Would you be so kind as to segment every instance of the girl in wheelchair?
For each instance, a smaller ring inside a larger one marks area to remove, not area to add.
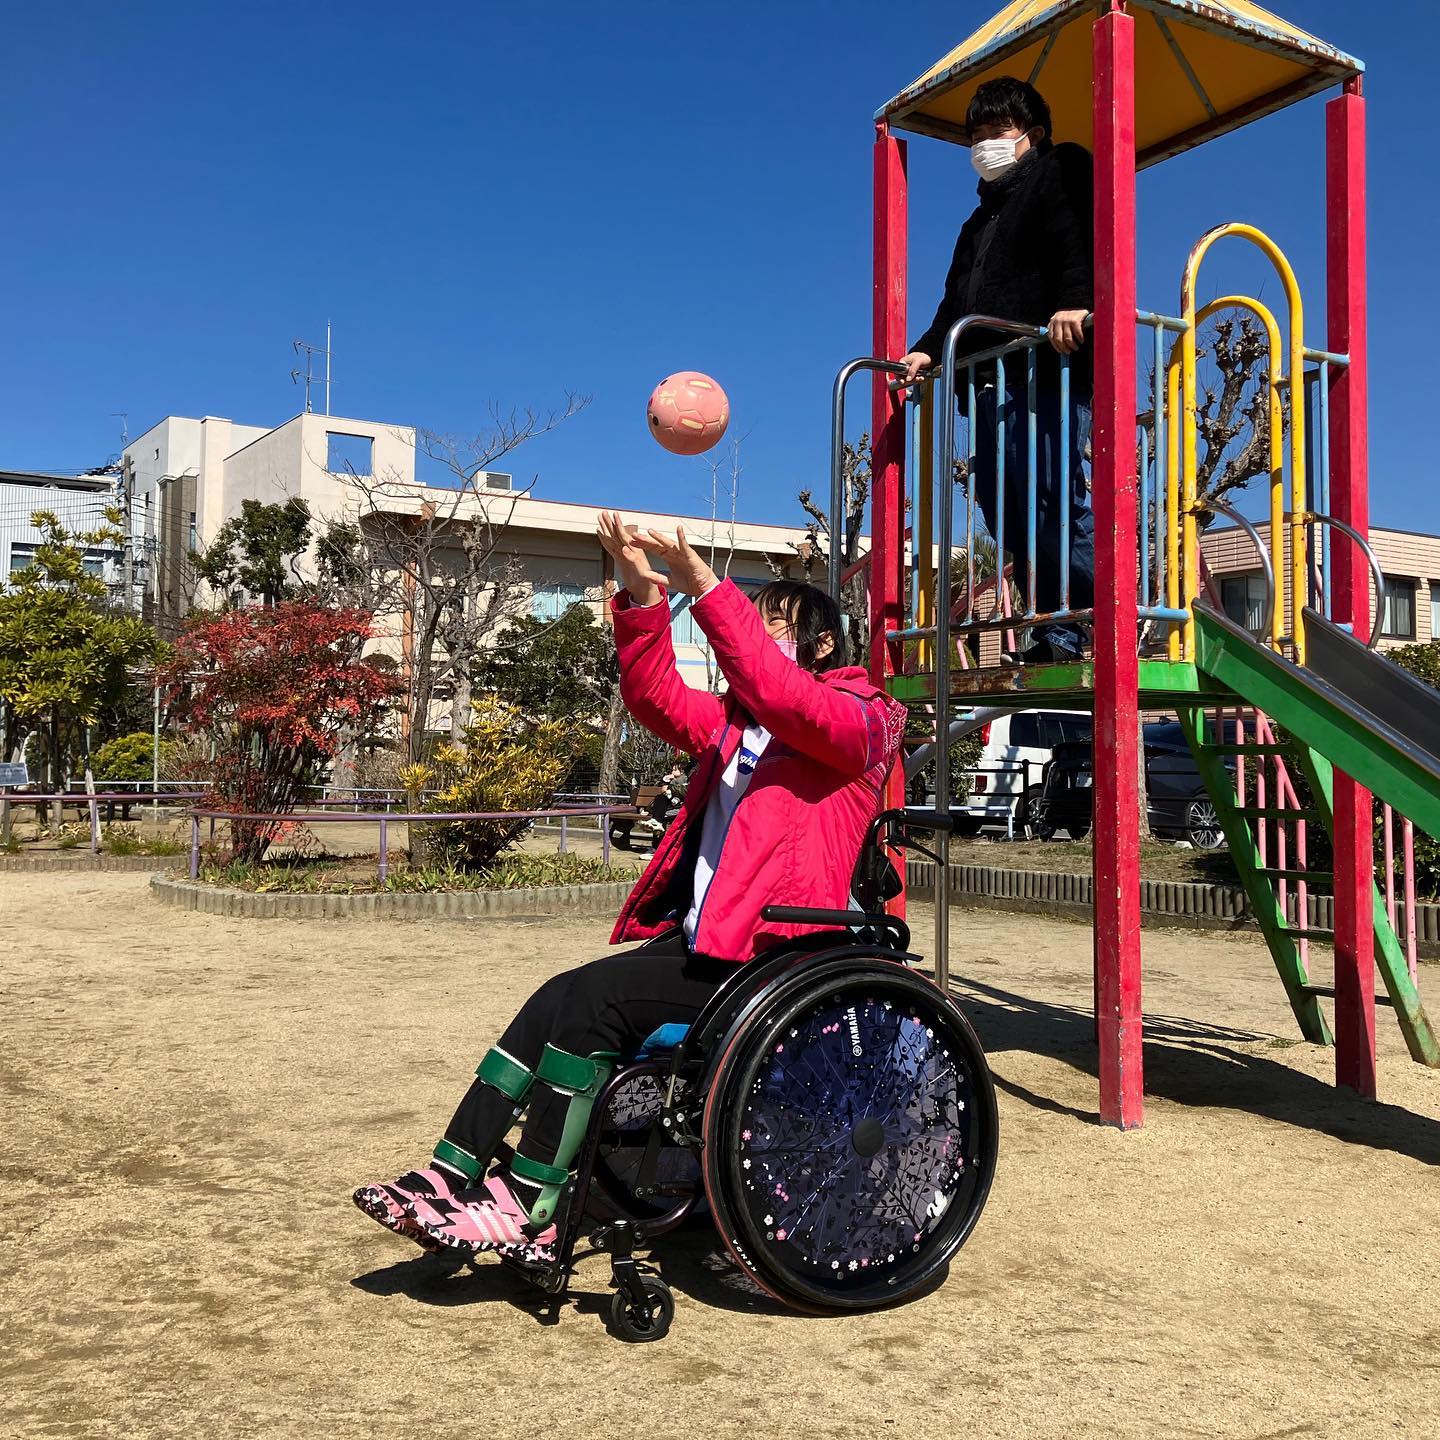
[[[750,601],[732,581],[719,579],[677,530],[673,538],[627,526],[616,513],[600,514],[597,530],[623,588],[611,604],[624,700],[632,716],[665,742],[699,760],[679,812],[621,911],[611,942],[640,944],[555,976],[536,991],[485,1057],[428,1164],[354,1192],[354,1203],[376,1222],[430,1250],[469,1256],[484,1250],[541,1265],[554,1260],[555,1214],[583,1143],[592,1109],[615,1064],[661,1024],[692,1021],[736,967],[816,927],[762,919],[766,906],[846,909],[854,867],[903,734],[905,710],[846,661],[842,616],[826,592],[799,582],[773,581]],[[666,584],[652,557],[665,561],[669,587],[685,594],[729,685],[725,698],[687,687],[676,668]],[[505,1165],[492,1164],[507,1134],[523,1114],[522,1135]]]

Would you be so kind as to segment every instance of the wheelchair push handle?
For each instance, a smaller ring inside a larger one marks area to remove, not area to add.
[[[923,831],[950,834],[955,832],[957,822],[965,817],[953,811],[943,812],[921,809],[892,808],[880,812],[871,823],[867,836],[867,845],[882,844],[881,836],[886,836],[884,843],[897,846],[904,845],[907,831]]]

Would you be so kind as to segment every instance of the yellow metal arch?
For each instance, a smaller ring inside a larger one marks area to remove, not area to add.
[[[1173,356],[1168,380],[1172,423],[1178,410],[1181,422],[1179,497],[1180,535],[1170,548],[1182,552],[1185,604],[1199,594],[1199,557],[1197,515],[1197,345],[1199,324],[1221,308],[1247,308],[1265,326],[1270,345],[1271,491],[1271,546],[1278,589],[1271,641],[1279,648],[1287,608],[1292,613],[1292,638],[1298,661],[1305,659],[1302,612],[1306,583],[1304,522],[1296,518],[1291,523],[1291,559],[1288,588],[1284,580],[1283,407],[1279,392],[1289,380],[1290,416],[1289,436],[1292,478],[1291,514],[1298,518],[1305,510],[1306,432],[1303,396],[1304,356],[1303,302],[1295,273],[1283,251],[1258,227],[1230,221],[1205,233],[1189,253],[1182,282],[1182,317],[1187,323],[1178,343],[1180,355],[1178,394]],[[1270,259],[1285,290],[1288,313],[1288,365],[1284,376],[1279,373],[1280,338],[1278,322],[1266,306],[1250,297],[1225,296],[1196,311],[1196,282],[1201,262],[1215,242],[1230,235],[1250,241]],[[1185,624],[1183,655],[1192,659],[1195,649],[1194,618]]]

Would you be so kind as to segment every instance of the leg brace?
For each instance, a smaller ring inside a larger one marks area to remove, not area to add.
[[[533,1223],[545,1223],[553,1216],[563,1189],[573,1173],[574,1162],[585,1140],[595,1102],[613,1070],[617,1055],[613,1052],[596,1052],[588,1057],[580,1057],[547,1044],[536,1072],[536,1079],[558,1094],[570,1098],[553,1164],[532,1160],[517,1150],[511,1162],[512,1173],[519,1179],[531,1182],[540,1188],[540,1195],[529,1215]]]
[[[516,1118],[521,1114],[537,1076],[526,1067],[498,1047],[489,1049],[474,1073],[482,1083],[497,1091],[512,1103]],[[491,1157],[474,1155],[447,1139],[443,1139],[435,1146],[434,1159],[463,1174],[472,1182],[479,1182]]]

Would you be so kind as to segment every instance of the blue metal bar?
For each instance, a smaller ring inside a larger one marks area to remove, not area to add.
[[[1318,480],[1320,513],[1331,514],[1331,472],[1329,422],[1329,367],[1332,361],[1328,359],[1321,359],[1318,392],[1319,405],[1318,446],[1320,458]],[[1332,614],[1331,543],[1330,526],[1321,526],[1322,613],[1328,616]],[[1383,610],[1384,600],[1382,596],[1377,598],[1377,605]]]
[[[1153,427],[1154,443],[1154,543],[1156,576],[1154,598],[1158,601],[1165,597],[1167,580],[1168,492],[1168,441],[1166,403],[1167,393],[1162,324],[1157,320],[1154,324],[1154,371],[1153,382],[1155,423]]]
[[[1305,360],[1313,361],[1341,366],[1348,366],[1350,362],[1349,355],[1304,347],[1302,353]]]
[[[1167,330],[1182,333],[1189,330],[1189,322],[1182,318],[1164,315],[1156,312],[1141,310],[1137,310],[1137,322],[1146,325],[1158,325]]]
[[[1028,458],[1027,477],[1027,575],[1026,616],[1033,616],[1036,611],[1036,572],[1038,559],[1037,540],[1037,472],[1038,450],[1037,415],[1036,351],[1033,347],[1027,354],[1028,417],[1027,422]]]
[[[1139,509],[1140,521],[1138,526],[1140,550],[1139,584],[1139,602],[1142,607],[1150,604],[1150,529],[1149,511],[1150,497],[1150,468],[1149,445],[1142,431],[1138,436],[1137,451],[1137,473],[1139,484]]]
[[[918,617],[920,605],[920,558],[918,552],[920,501],[920,460],[921,406],[916,403],[910,406],[911,432],[907,458],[910,484],[910,615],[912,622]]]
[[[1139,607],[1137,612],[1141,618],[1183,623],[1191,618],[1188,610],[1159,606]]]
[[[977,459],[976,434],[977,402],[974,365],[966,367],[967,381],[967,438],[969,449],[966,491],[967,501],[967,599],[966,622],[974,620],[975,586],[975,523],[976,483],[975,464]]]
[[[1073,498],[1070,413],[1070,387],[1071,381],[1070,356],[1061,354],[1060,359],[1060,434],[1059,457],[1062,468],[1062,489],[1060,511],[1060,570],[1061,586],[1060,613],[1068,613],[1070,606],[1070,533]]]
[[[1005,519],[1004,488],[1006,477],[1005,457],[1006,425],[1005,403],[1006,393],[1005,359],[1003,354],[996,357],[995,410],[995,462],[996,520],[994,537],[997,555],[996,600],[998,605],[1005,586],[1004,570],[1005,564]]]

